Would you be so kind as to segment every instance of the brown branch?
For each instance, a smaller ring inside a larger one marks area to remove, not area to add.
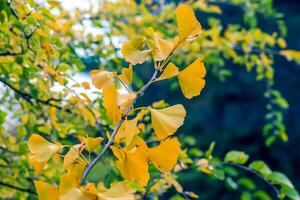
[[[155,80],[158,74],[159,70],[157,69],[156,69],[153,74],[151,78],[148,82],[147,84],[146,84],[138,91],[134,101],[133,102],[128,108],[126,112],[121,118],[118,122],[110,138],[100,153],[85,169],[82,177],[80,181],[80,185],[82,185],[84,182],[87,176],[98,161],[103,157],[105,153],[112,144],[113,144],[114,140],[115,137],[118,132],[118,131],[130,112],[137,98],[141,96],[144,92]]]
[[[29,94],[21,91],[19,90],[15,87],[9,83],[5,80],[4,79],[0,79],[0,83],[1,82],[6,86],[11,89],[16,93],[18,94],[29,103],[32,105],[34,105],[33,100],[39,103],[53,107],[54,107],[59,110],[64,111],[68,113],[72,113],[73,112],[69,109],[65,109],[62,107],[58,105],[51,103],[53,101],[58,101],[58,99],[53,98],[47,99],[49,100],[44,100],[37,98],[36,98]]]
[[[0,185],[10,188],[14,189],[15,190],[22,191],[20,192],[25,192],[30,194],[37,195],[37,194],[36,192],[29,189],[22,188],[8,183],[2,182],[0,179]]]
[[[7,3],[7,4],[10,10],[12,15],[17,19],[19,20],[19,17],[16,11],[11,7],[12,1],[12,0],[8,2]]]

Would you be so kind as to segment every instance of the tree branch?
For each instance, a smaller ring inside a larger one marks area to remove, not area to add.
[[[246,166],[240,165],[235,163],[221,162],[219,163],[224,166],[226,165],[228,166],[232,166],[243,170],[251,173],[257,176],[258,177],[270,186],[275,193],[277,198],[279,198],[280,194],[280,193],[277,187],[272,184],[272,183],[259,173],[253,170]]]
[[[33,100],[34,100],[39,103],[43,103],[42,104],[57,108],[59,110],[64,111],[68,113],[72,113],[73,112],[69,109],[65,109],[62,107],[58,105],[51,103],[53,101],[58,101],[58,99],[53,98],[47,99],[49,100],[44,100],[37,98],[36,98],[29,94],[24,92],[22,92],[12,85],[5,80],[4,79],[0,79],[0,83],[1,82],[6,86],[11,89],[16,93],[18,94],[29,103],[32,105],[34,105]]]
[[[118,132],[118,131],[123,123],[127,117],[137,98],[141,96],[144,92],[155,80],[158,74],[159,70],[157,69],[156,69],[153,74],[151,78],[148,82],[148,83],[143,86],[138,92],[133,102],[128,108],[126,112],[121,118],[118,122],[110,138],[100,153],[85,169],[82,177],[80,181],[80,185],[82,185],[84,182],[87,176],[98,161],[103,157],[105,153],[112,144],[113,144],[114,140],[115,137]]]
[[[17,186],[14,186],[14,185],[3,182],[0,180],[0,185],[14,189],[19,191],[24,192],[35,195],[37,195],[37,194],[36,192],[29,189],[22,188]]]

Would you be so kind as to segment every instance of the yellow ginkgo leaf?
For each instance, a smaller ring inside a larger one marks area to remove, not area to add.
[[[144,49],[146,44],[146,39],[142,37],[140,37],[123,43],[121,50],[121,52],[126,61],[134,65],[138,64],[142,64],[146,59],[149,54],[150,54],[152,50],[148,49]]]
[[[200,95],[200,93],[204,87],[205,86],[205,82],[204,78],[206,74],[206,70],[203,62],[202,59],[198,58],[191,64],[183,70],[179,72],[178,76],[178,80],[182,91],[185,97],[189,99],[193,98],[192,97]]]
[[[116,182],[111,184],[110,188],[103,192],[98,193],[98,196],[100,200],[133,200],[135,199],[132,193],[132,192],[124,183],[120,182]]]
[[[160,61],[165,60],[171,53],[175,48],[179,41],[177,36],[174,40],[175,41],[169,41],[165,40],[158,35],[158,33],[153,32],[153,37],[156,49],[155,53],[154,54],[155,60]]]
[[[151,148],[149,148],[149,158],[154,166],[159,170],[163,172],[169,172],[172,170],[175,165],[177,161],[180,149],[180,144],[176,138],[171,138],[173,139],[167,139],[159,144],[158,146]]]
[[[117,97],[117,105],[119,109],[119,111],[123,114],[125,114],[127,111],[129,106],[132,104],[136,97],[136,94],[134,93],[130,93],[126,94],[118,94]]]
[[[162,74],[155,80],[158,81],[171,78],[172,77],[177,75],[179,71],[177,67],[172,63],[169,63],[165,69],[164,69]]]
[[[34,181],[34,183],[38,197],[39,200],[59,200],[59,192],[58,187],[51,185],[47,183],[45,183],[41,181]],[[52,195],[49,195],[50,194]]]
[[[69,149],[69,150],[64,157],[64,160],[63,167],[67,169],[71,164],[75,163],[78,158],[81,162],[82,160],[82,158],[80,158],[80,153],[83,151],[84,147],[82,144],[78,144],[73,146]]]
[[[78,184],[81,179],[84,171],[87,164],[85,161],[81,160],[77,160],[77,162],[73,163],[67,167],[69,168],[67,169],[69,174],[71,174],[74,179]]]
[[[32,164],[34,168],[35,176],[39,175],[40,173],[44,168],[47,163],[47,159],[46,161],[38,162],[34,160],[34,157],[32,161],[32,156],[30,156],[29,159],[30,163]]]
[[[188,6],[184,4],[182,4],[178,6],[176,10],[176,14],[177,24],[179,32],[179,37],[180,41],[182,41],[186,39],[189,40],[196,38],[201,32],[201,26],[199,22],[198,22],[193,10]]]
[[[161,140],[175,133],[178,128],[183,124],[184,119],[186,115],[186,112],[184,108],[181,104],[171,106],[167,108],[161,109],[156,109],[150,108],[152,125],[155,133],[158,139]]]
[[[112,84],[108,87],[103,89],[104,102],[103,103],[106,110],[107,117],[113,121],[115,123],[120,119],[121,115],[121,114],[118,107],[117,102],[118,95],[115,84]]]
[[[101,70],[93,70],[90,72],[90,76],[92,80],[93,85],[97,88],[100,89],[108,87],[113,83],[113,78],[114,78],[116,74],[112,72]]]
[[[90,137],[87,137],[85,141],[86,145],[86,147],[85,147],[88,152],[91,153],[95,150],[98,145],[103,141],[103,138],[101,137],[94,138]]]
[[[79,188],[79,184],[78,180],[74,176],[74,174],[68,172],[68,173],[62,175],[60,179],[59,190],[59,199],[62,200],[97,200],[97,194],[94,194],[90,192],[82,190]]]
[[[50,159],[54,154],[60,151],[62,147],[61,145],[52,143],[48,141],[39,135],[38,134],[34,134],[32,135],[31,135],[28,141],[28,146],[30,153],[31,153],[30,158],[31,161],[40,162],[46,161]]]
[[[68,192],[70,189],[78,187],[78,183],[76,179],[76,178],[73,177],[72,174],[68,173],[66,173],[60,176],[59,189],[59,194],[62,195]]]
[[[149,178],[148,167],[148,160],[146,155],[147,155],[143,150],[143,148],[139,147],[140,146],[134,148],[129,151],[113,146],[111,146],[113,153],[118,159],[116,163],[117,168],[119,169],[122,176],[123,177],[128,180],[132,180],[137,182],[143,186],[146,186],[148,182]]]
[[[78,188],[72,188],[67,191],[67,192],[62,195],[60,195],[59,200],[98,200],[98,197],[96,195],[83,191]]]
[[[140,131],[138,127],[137,126],[138,118],[139,120],[138,116],[131,120],[125,120],[122,125],[118,131],[118,132],[115,138],[115,141],[119,141],[123,139],[125,139],[125,143],[127,147],[132,141],[134,137],[134,136],[138,135]]]
[[[128,85],[131,85],[132,81],[132,65],[130,64],[128,68],[123,68],[122,72],[123,73],[118,76],[120,80],[124,83]]]

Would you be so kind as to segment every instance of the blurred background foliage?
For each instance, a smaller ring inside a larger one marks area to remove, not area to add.
[[[203,57],[207,68],[206,86],[201,96],[188,101],[179,93],[177,81],[170,80],[159,85],[154,85],[138,103],[141,107],[163,99],[171,105],[182,102],[188,112],[185,125],[176,134],[181,137],[185,147],[191,147],[191,155],[199,153],[198,149],[207,150],[213,140],[216,144],[213,155],[221,158],[231,149],[243,151],[250,155],[250,160],[264,160],[270,167],[286,174],[294,184],[296,188],[300,188],[300,150],[298,146],[300,125],[300,94],[298,90],[300,84],[299,73],[300,52],[294,51],[300,49],[300,13],[300,5],[298,1],[246,0],[201,0],[197,1],[183,1],[193,6],[197,16],[203,27],[203,32],[200,39],[178,54],[173,62],[182,69],[198,57]],[[99,135],[99,129],[109,130],[109,125],[98,117],[105,112],[101,109],[101,98],[88,103],[87,97],[80,93],[73,94],[73,88],[82,87],[82,80],[73,76],[79,72],[84,75],[92,69],[101,68],[119,71],[128,64],[123,61],[120,52],[121,42],[139,35],[148,36],[150,26],[167,38],[176,36],[175,8],[179,1],[165,1],[153,0],[104,2],[92,5],[84,9],[67,9],[55,1],[41,2],[0,0],[1,13],[0,80],[7,89],[1,88],[1,101],[0,124],[4,124],[1,133],[1,177],[6,180],[22,186],[27,186],[33,190],[31,183],[32,172],[26,159],[26,140],[32,132],[44,133],[50,140],[59,140],[65,143],[73,143],[78,135]],[[201,199],[255,199],[266,194],[260,193],[255,197],[249,197],[256,188],[263,189],[272,194],[271,188],[251,173],[230,167],[226,171],[234,178],[226,179],[225,184],[193,169],[178,174],[178,180],[187,190],[197,192]],[[134,87],[139,88],[151,75],[151,62],[136,67]],[[50,163],[45,177],[46,181],[60,170]],[[99,177],[94,172],[90,180],[113,179],[116,175],[108,171],[109,178],[104,173]],[[14,171],[4,168],[7,159],[13,161]],[[172,188],[161,199],[167,199],[174,195]],[[51,89],[53,85],[60,85],[60,91]],[[13,120],[8,128],[5,122],[8,118]],[[66,100],[60,101],[67,96],[73,97]],[[38,77],[47,75],[47,80]],[[97,168],[106,171],[102,165]],[[15,96],[11,98],[11,92],[15,92]]]

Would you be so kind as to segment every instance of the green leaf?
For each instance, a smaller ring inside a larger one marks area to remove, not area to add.
[[[249,190],[254,190],[256,187],[255,183],[250,179],[245,177],[243,177],[238,180],[239,185],[243,186],[244,187]]]
[[[291,199],[296,200],[300,200],[300,197],[298,192],[293,188],[286,186],[282,186],[281,189],[281,193],[287,196]]]
[[[259,200],[272,200],[269,194],[262,190],[260,190],[254,193],[254,197]]]
[[[272,173],[272,172],[269,167],[265,164],[265,162],[258,160],[257,161],[253,161],[249,166],[249,168],[258,172],[264,176],[266,176]]]
[[[223,181],[225,178],[225,174],[223,170],[214,170],[213,172],[213,176],[218,179]]]
[[[233,150],[229,152],[225,155],[225,162],[231,162],[239,164],[243,164],[247,162],[249,158],[249,156],[243,152],[241,151],[237,151]]]
[[[291,181],[286,177],[287,176],[279,172],[273,172],[267,177],[272,183],[276,184],[288,186],[292,188],[294,188],[293,183],[292,185]]]
[[[215,142],[212,142],[209,147],[207,151],[205,153],[205,157],[210,159],[212,153],[215,147]]]

